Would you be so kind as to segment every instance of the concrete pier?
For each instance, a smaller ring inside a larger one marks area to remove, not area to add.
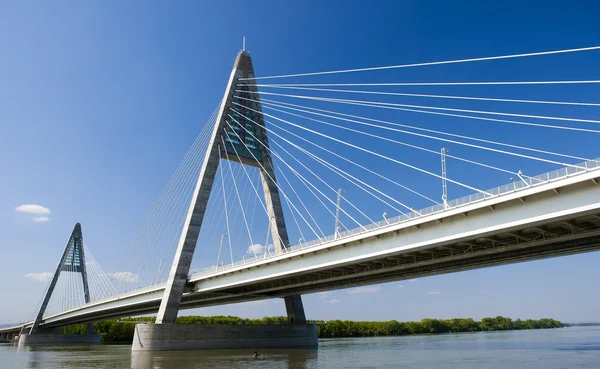
[[[234,349],[283,348],[316,348],[318,344],[316,325],[312,324],[268,325],[238,325],[220,324],[192,325],[163,323],[163,324],[140,323],[136,325],[132,347],[133,351],[197,350]]]
[[[13,342],[14,339],[16,334],[14,333],[4,333],[0,334],[0,343],[9,343]]]
[[[19,336],[18,346],[41,345],[93,345],[101,343],[101,337],[95,334],[81,335],[66,335],[50,333],[49,334],[39,333],[34,334],[23,334]]]

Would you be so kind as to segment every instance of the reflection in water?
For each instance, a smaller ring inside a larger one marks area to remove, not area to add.
[[[41,355],[37,352],[35,351],[30,354],[30,363],[29,368],[35,369],[36,368],[43,368],[43,364],[44,365],[41,359]]]
[[[158,369],[193,368],[237,368],[258,367],[300,369],[304,369],[315,366],[318,358],[318,350],[292,349],[264,349],[258,351],[260,357],[254,358],[254,350],[247,349],[241,350],[165,351],[154,352],[148,351],[131,352],[131,369],[145,369],[149,368]]]

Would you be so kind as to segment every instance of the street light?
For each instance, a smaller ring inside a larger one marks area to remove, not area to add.
[[[388,212],[383,212],[383,217],[386,222],[387,225],[389,225],[389,222],[387,218],[386,219],[387,213]]]
[[[142,284],[142,277],[141,279],[143,271],[146,268],[142,266],[140,270],[139,278],[140,284],[139,283],[138,288],[140,288]]]
[[[164,259],[162,259],[161,257],[159,266],[155,280],[155,284],[159,283],[158,282],[158,280],[161,270],[162,270],[162,266]]]

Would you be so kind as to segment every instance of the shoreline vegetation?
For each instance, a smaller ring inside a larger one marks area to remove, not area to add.
[[[488,331],[560,328],[566,326],[559,321],[547,318],[536,320],[529,319],[525,320],[518,319],[514,320],[501,316],[484,318],[477,322],[472,318],[436,319],[424,319],[415,322],[383,321],[367,321],[331,320],[327,321],[317,320],[308,322],[317,324],[318,338],[370,337],[375,336],[396,336]],[[93,323],[95,332],[101,335],[103,342],[131,342],[133,338],[135,323],[151,323],[155,322],[155,317],[142,317],[138,318],[127,318],[116,320],[106,320]],[[287,317],[266,317],[259,319],[250,319],[231,316],[183,316],[177,318],[177,324],[287,324]],[[79,324],[71,326],[60,328],[60,334],[87,334],[87,324]]]

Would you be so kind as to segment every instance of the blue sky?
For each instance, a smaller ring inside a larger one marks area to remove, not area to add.
[[[12,301],[0,307],[0,322],[17,319],[37,303],[46,285],[24,275],[53,271],[74,223],[82,222],[85,240],[101,265],[112,266],[221,98],[235,57],[244,35],[259,76],[412,63],[600,45],[599,3],[592,1],[564,2],[452,2],[439,1],[371,2],[347,1],[257,2],[251,6],[239,1],[158,3],[138,2],[4,2],[0,5],[0,171],[0,222],[3,226],[0,235],[0,301]],[[600,299],[595,282],[600,276],[600,253],[588,254],[386,284],[357,290],[337,291],[304,297],[308,317],[318,319],[408,320],[435,317],[504,315],[525,318],[551,317],[569,321],[600,320]],[[599,79],[599,51],[568,56],[404,70],[394,72],[298,79],[293,82],[333,82]],[[500,126],[479,126],[459,121],[409,115],[401,118],[435,129],[454,123],[452,131],[548,149],[586,157],[600,157],[596,136]],[[568,86],[559,88],[413,88],[404,92],[599,102],[597,86]],[[205,309],[193,313],[253,316],[284,314],[283,302],[275,301]],[[455,165],[449,168],[453,176],[483,189],[507,183],[509,177]],[[456,148],[453,153],[518,168],[531,175],[552,170],[557,166],[513,160]],[[598,119],[598,108],[504,107],[504,111]],[[399,170],[400,178],[439,199],[439,183]],[[404,151],[395,152],[421,166],[438,170],[439,158],[423,158]],[[33,214],[15,211],[22,204],[38,204],[50,210]],[[381,119],[400,119],[391,112],[371,112]],[[470,193],[451,187],[451,199]],[[354,201],[368,209],[369,204],[357,196]],[[491,104],[479,104],[477,109],[492,110]],[[385,164],[373,163],[373,167],[387,171]],[[383,145],[380,150],[394,152],[394,148]],[[364,160],[364,156],[353,153],[350,158]],[[381,214],[381,208],[369,209],[372,214]],[[443,106],[468,107],[457,102]],[[415,200],[415,208],[429,205]],[[415,139],[412,143],[425,145],[427,141]],[[434,102],[413,100],[409,104]],[[323,223],[333,221],[323,215]]]

